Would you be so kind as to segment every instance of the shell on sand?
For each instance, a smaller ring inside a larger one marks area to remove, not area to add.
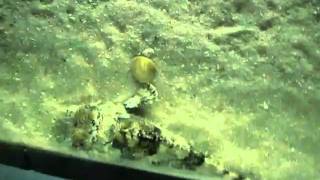
[[[135,58],[134,56],[131,66],[131,71],[133,78],[137,81],[141,83],[151,83],[154,79],[156,75],[157,71],[157,69],[155,63],[150,59],[146,57],[142,56],[136,56]]]

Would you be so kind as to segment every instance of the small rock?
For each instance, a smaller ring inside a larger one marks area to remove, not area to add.
[[[141,54],[144,56],[149,57],[151,57],[154,53],[154,49],[150,48],[146,48],[148,49],[143,50]]]

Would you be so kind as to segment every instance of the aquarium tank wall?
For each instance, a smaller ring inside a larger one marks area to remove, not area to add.
[[[121,0],[0,0],[0,138],[3,142],[16,144],[98,162],[183,178],[200,179],[319,179],[320,120],[320,4],[318,0]]]

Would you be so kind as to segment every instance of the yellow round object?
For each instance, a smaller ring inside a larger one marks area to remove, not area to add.
[[[157,72],[156,66],[154,62],[150,59],[146,57],[142,56],[138,56],[133,58],[133,61],[131,65],[131,71],[134,78],[136,80],[141,83],[151,83],[155,77]]]

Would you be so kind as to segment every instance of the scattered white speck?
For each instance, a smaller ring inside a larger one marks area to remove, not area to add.
[[[204,54],[205,57],[209,57],[210,55],[209,51],[205,51]]]
[[[22,107],[27,107],[27,103],[26,102],[22,102],[21,106],[22,104]]]
[[[262,105],[263,109],[267,110],[268,108],[269,110],[269,106],[265,100]]]
[[[16,81],[21,81],[21,78],[17,77],[12,78]]]

